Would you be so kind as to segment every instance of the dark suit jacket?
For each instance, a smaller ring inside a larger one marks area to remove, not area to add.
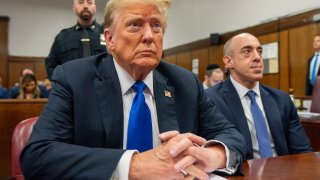
[[[260,90],[262,101],[272,136],[275,144],[275,148],[278,155],[283,155],[300,153],[312,151],[312,148],[302,126],[301,126],[298,115],[293,103],[287,93],[260,84]],[[229,77],[227,80],[211,88],[204,90],[213,100],[219,110],[225,115],[228,120],[234,124],[246,140],[247,150],[246,159],[253,159],[253,152],[251,138],[247,122],[241,102],[238,94]]]
[[[310,67],[311,62],[314,56],[315,55],[311,56],[308,60],[307,72],[306,77],[306,89],[305,94],[309,96],[312,96],[313,86],[310,82],[310,78],[309,75],[312,68],[313,67]],[[320,70],[318,70],[317,74],[319,77],[320,73]]]
[[[25,177],[35,179],[67,179],[72,178],[109,179],[123,153],[123,104],[119,81],[111,55],[102,54],[87,58],[69,62],[57,67],[53,77],[53,88],[47,104],[34,128],[28,144],[21,154],[21,165]],[[171,130],[177,130],[182,133],[189,132],[199,135],[207,139],[215,139],[223,142],[233,151],[238,153],[241,161],[245,153],[245,140],[240,134],[213,105],[212,100],[205,95],[201,84],[193,73],[174,65],[163,62],[160,63],[154,72],[154,93],[156,104],[159,128],[160,133]],[[163,91],[170,91],[172,97],[166,97]]]

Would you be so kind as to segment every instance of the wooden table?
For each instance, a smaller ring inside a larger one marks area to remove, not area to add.
[[[242,166],[242,171],[245,176],[229,176],[225,178],[232,180],[274,180],[272,179],[281,180],[320,180],[320,152],[312,152],[314,153],[309,153],[294,155],[281,156],[277,157],[249,160],[245,161]]]
[[[315,151],[320,151],[320,117],[319,119],[315,119],[311,120],[301,118],[301,123],[307,135],[314,150]],[[319,169],[320,171],[320,166]]]

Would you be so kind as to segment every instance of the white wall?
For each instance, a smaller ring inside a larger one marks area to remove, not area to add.
[[[55,36],[63,29],[72,26],[76,24],[76,17],[72,10],[72,0],[0,0],[0,16],[7,16],[10,18],[9,23],[9,55],[20,56],[46,56],[48,55]],[[103,17],[104,0],[96,0],[98,13],[97,16],[97,21],[102,23]]]
[[[172,7],[169,12],[168,23],[168,27],[164,42],[164,47],[168,48],[206,38],[208,38],[211,33],[223,33],[232,31],[259,24],[260,22],[268,19],[280,17],[291,13],[304,11],[317,8],[320,8],[320,0],[173,0]]]
[[[308,10],[316,8],[320,8],[320,0],[218,0],[173,0],[172,6],[169,12],[168,23],[168,28],[165,35],[164,48],[169,48],[209,37],[209,33],[222,33],[239,29],[258,24],[262,21],[268,19],[286,15],[290,13]],[[0,16],[9,16],[9,54],[16,56],[47,56],[55,36],[61,29],[72,26],[77,22],[71,8],[72,0],[0,0]],[[97,6],[97,21],[102,23],[103,17],[103,9],[105,4],[105,0],[96,0]]]

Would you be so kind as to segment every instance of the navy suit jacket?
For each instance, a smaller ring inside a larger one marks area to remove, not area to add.
[[[265,86],[260,84],[260,91],[263,105],[266,116],[274,142],[276,151],[278,155],[297,154],[295,153],[311,152],[312,148],[303,128],[300,123],[298,115],[293,103],[288,94],[280,90]],[[246,159],[253,159],[253,152],[251,138],[245,115],[240,98],[229,77],[228,79],[223,82],[216,85],[215,86],[205,90],[205,91],[213,100],[217,107],[226,117],[229,121],[233,123],[245,138],[247,147]]]
[[[119,80],[114,66],[113,57],[105,53],[75,61],[71,61],[57,67],[53,76],[53,87],[46,107],[35,125],[28,143],[20,157],[22,169],[25,177],[32,179],[68,179],[72,178],[109,179],[117,165],[119,160],[124,152],[123,147],[123,103]],[[245,153],[245,143],[244,139],[231,123],[226,120],[213,104],[211,99],[204,92],[202,86],[195,75],[189,71],[171,64],[161,62],[154,71],[154,93],[156,104],[159,128],[160,133],[172,130],[177,130],[182,133],[189,132],[199,135],[207,139],[214,139],[225,143],[234,153],[235,151],[240,162]],[[171,97],[165,96],[165,91],[171,92]]]

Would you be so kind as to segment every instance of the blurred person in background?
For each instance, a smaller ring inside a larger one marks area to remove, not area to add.
[[[20,85],[23,78],[26,74],[30,74],[34,76],[34,71],[32,69],[26,68],[22,70],[19,78],[19,82],[16,82],[14,86],[9,89],[9,97],[14,99],[17,98],[20,93]],[[42,97],[44,98],[48,98],[49,94],[49,91],[46,90],[45,86],[39,84],[38,87],[38,88],[41,92]]]
[[[21,83],[19,87],[19,94],[17,97],[17,99],[34,99],[43,98],[43,97],[37,83],[36,77],[32,74],[25,74],[22,78]]]
[[[219,83],[223,81],[224,79],[224,74],[222,70],[218,64],[209,64],[206,69],[205,75],[204,77],[203,88],[206,89]]]
[[[313,47],[315,50],[315,54],[308,59],[307,73],[306,78],[306,89],[305,94],[309,96],[311,96],[313,91],[313,89],[315,82],[316,77],[320,75],[319,67],[320,65],[320,34],[317,34],[314,38],[313,43]]]
[[[0,76],[0,99],[8,99],[9,98],[9,94],[7,89],[6,88],[2,86],[2,79]]]

